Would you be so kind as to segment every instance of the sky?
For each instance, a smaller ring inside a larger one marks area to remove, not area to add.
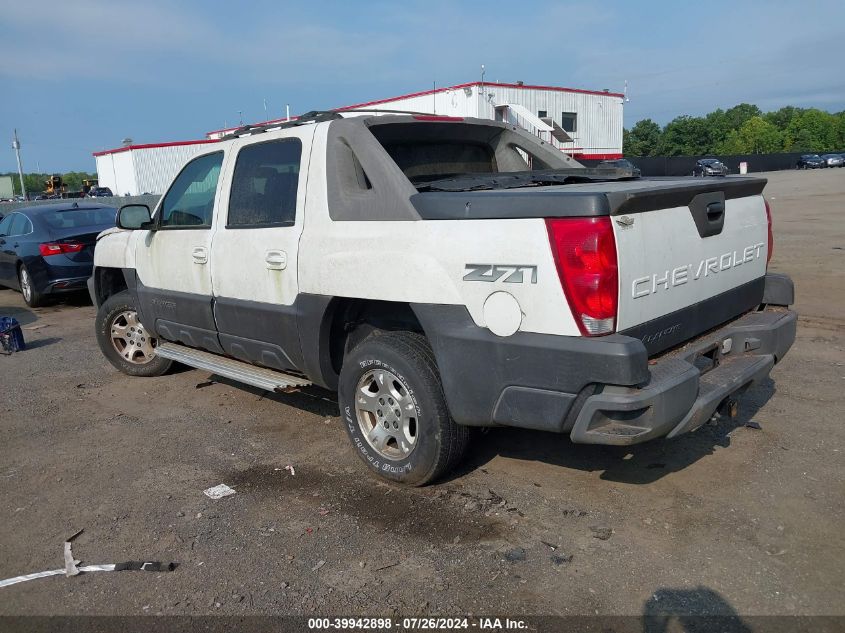
[[[622,91],[627,79],[630,102],[625,104],[625,127],[647,116],[662,124],[681,114],[698,115],[746,101],[766,110],[792,105],[839,111],[845,109],[845,5],[841,0],[690,2],[434,0],[320,2],[189,0],[42,0],[33,4],[12,0],[0,0],[0,172],[16,170],[11,141],[13,127],[18,129],[25,171],[59,172],[96,170],[92,152],[120,146],[125,137],[144,143],[202,138],[207,131],[239,123],[239,110],[246,123],[284,116],[287,102],[293,114],[378,99],[480,79],[480,65],[486,65],[486,80]]]

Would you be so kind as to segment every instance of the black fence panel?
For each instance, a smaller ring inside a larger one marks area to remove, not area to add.
[[[802,153],[779,153],[775,154],[757,154],[706,156],[710,158],[716,158],[723,162],[729,169],[731,174],[738,174],[740,162],[747,162],[747,173],[794,169]],[[655,157],[625,157],[642,170],[642,176],[685,176],[692,175],[696,163],[702,156],[659,156]],[[589,166],[593,166],[600,161],[580,161]]]

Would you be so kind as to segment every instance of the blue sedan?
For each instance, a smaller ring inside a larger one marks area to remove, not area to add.
[[[92,274],[95,242],[98,233],[115,226],[116,209],[105,205],[82,202],[75,202],[22,208],[11,212],[0,221],[0,285],[20,290],[26,303],[31,307],[43,305],[49,296],[85,288],[87,280]]]

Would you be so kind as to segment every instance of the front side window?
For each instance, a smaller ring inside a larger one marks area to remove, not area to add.
[[[227,227],[240,228],[252,227],[291,226],[295,221],[297,192],[302,149],[299,139],[283,139],[247,145],[240,150],[233,174],[228,213]]]
[[[563,112],[561,119],[561,126],[563,130],[569,133],[573,133],[576,132],[577,124],[577,114],[573,112]]]
[[[223,158],[223,152],[216,152],[195,159],[188,163],[173,183],[165,196],[161,208],[160,228],[192,227],[201,228],[210,227],[212,218],[216,190]]]

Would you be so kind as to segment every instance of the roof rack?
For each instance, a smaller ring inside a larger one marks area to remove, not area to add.
[[[257,125],[248,125],[242,126],[223,136],[219,140],[228,140],[247,135],[262,133],[274,129],[285,129],[311,123],[317,123],[342,118],[338,112],[333,110],[323,111],[318,111],[314,110],[304,114],[291,121],[279,122]]]
[[[229,140],[248,135],[252,135],[272,130],[285,129],[302,125],[341,119],[345,113],[363,112],[370,113],[416,115],[431,116],[431,113],[415,111],[382,109],[350,108],[352,109],[326,110],[316,110],[305,113],[290,121],[275,122],[257,125],[245,125],[235,129],[220,138],[220,140]]]
[[[386,109],[364,108],[343,108],[335,111],[340,113],[357,112],[377,113],[388,114],[396,114],[430,116],[437,116],[429,112],[414,111],[402,110]]]

